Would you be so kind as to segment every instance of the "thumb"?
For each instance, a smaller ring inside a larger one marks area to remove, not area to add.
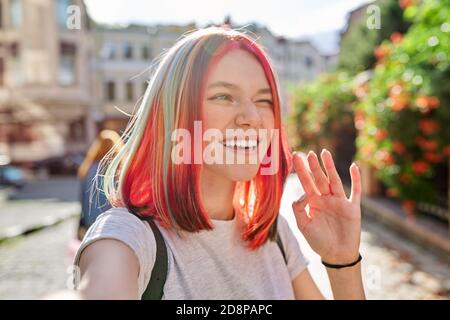
[[[311,221],[312,217],[310,217],[308,212],[306,211],[306,207],[308,203],[308,199],[305,193],[304,195],[297,200],[293,202],[292,206],[293,210],[297,223],[297,224],[301,230]]]

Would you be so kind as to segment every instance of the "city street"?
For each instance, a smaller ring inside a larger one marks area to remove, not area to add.
[[[77,222],[77,218],[71,218],[59,224],[8,242],[0,244],[0,299],[38,299],[46,294],[66,288],[66,282],[69,278],[70,274],[67,270],[68,262],[66,258],[68,254],[68,247],[70,239],[75,236],[75,230]]]
[[[21,190],[14,194],[14,200],[5,200],[6,197],[1,197],[0,206],[0,235],[4,237],[28,231],[38,230],[31,233],[0,242],[0,299],[36,299],[47,293],[64,288],[69,274],[66,269],[71,263],[69,256],[69,241],[74,238],[77,224],[80,207],[78,200],[78,181],[73,177],[57,177],[48,180],[38,179],[31,181]]]
[[[437,256],[400,237],[377,222],[364,218],[361,251],[363,258],[363,273],[367,296],[372,299],[450,299],[450,270],[447,264]],[[70,275],[67,269],[70,265],[69,250],[69,243],[75,234],[77,218],[71,217],[58,224],[24,236],[5,241],[0,244],[0,299],[37,299],[46,294],[66,288],[66,283]],[[299,232],[295,231],[303,251],[311,263],[309,269],[324,294],[330,299],[331,293],[325,271],[320,262],[319,258],[309,247]],[[283,200],[282,213],[288,220],[292,228],[296,230],[290,203],[302,192],[296,176],[290,175]],[[36,199],[33,208],[28,207],[28,214],[45,215],[42,209],[47,201],[42,195],[40,199]],[[48,187],[56,183],[61,192],[65,183],[67,191],[74,190],[75,181],[67,178],[64,183],[60,180],[47,181]],[[0,214],[7,212],[7,208],[16,206],[18,200],[2,203]],[[74,203],[69,196],[66,202],[60,201],[61,210]],[[43,193],[37,187],[36,193]],[[16,217],[26,219],[26,215]],[[28,194],[31,198],[34,194]]]

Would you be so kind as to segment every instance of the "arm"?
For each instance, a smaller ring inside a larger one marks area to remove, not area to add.
[[[356,300],[365,299],[365,296],[361,274],[360,264],[359,264],[347,269],[333,269],[327,268],[328,277],[330,281],[334,299],[338,300],[351,299]],[[325,298],[320,291],[311,276],[308,270],[305,270],[294,279],[292,283],[294,290],[295,299],[300,300],[324,300]]]
[[[335,269],[327,268],[328,277],[329,277],[334,298],[338,300],[350,299],[355,300],[364,300],[365,296],[363,284],[361,273],[361,264],[359,263],[352,267],[340,269]]]
[[[300,300],[323,300],[325,299],[312,278],[308,270],[307,269],[302,272],[293,280],[292,284],[293,286],[295,299]]]
[[[110,300],[117,299],[141,299],[138,295],[138,285],[139,263],[137,258],[132,249],[123,243],[117,240],[107,239],[103,239],[95,242],[86,247],[80,257],[80,269],[81,277],[78,291],[66,291],[57,293],[46,297],[46,299],[78,299],[95,300],[106,299]]]

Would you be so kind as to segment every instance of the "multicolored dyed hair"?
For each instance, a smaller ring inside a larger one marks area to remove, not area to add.
[[[278,171],[272,175],[261,175],[261,167],[257,175],[250,181],[237,183],[233,200],[233,204],[239,219],[245,222],[245,229],[241,237],[248,242],[250,248],[257,248],[275,235],[276,223],[285,179],[290,171],[291,159],[281,125],[280,98],[277,78],[269,58],[261,47],[250,36],[235,30],[219,27],[211,27],[186,34],[162,56],[149,82],[147,89],[140,105],[123,134],[124,146],[117,155],[102,164],[105,168],[103,190],[113,206],[126,207],[129,211],[142,216],[152,216],[159,221],[162,226],[171,230],[193,232],[212,229],[213,225],[202,204],[200,183],[202,164],[174,164],[171,159],[173,145],[171,134],[176,129],[186,129],[193,133],[194,122],[203,120],[202,104],[204,97],[206,79],[216,62],[228,52],[235,49],[242,49],[252,54],[260,63],[263,68],[272,92],[275,129],[279,129],[281,140],[275,153],[269,146],[268,154],[277,155]]]

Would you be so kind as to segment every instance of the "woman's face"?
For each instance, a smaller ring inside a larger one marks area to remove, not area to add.
[[[215,66],[206,82],[206,91],[204,101],[204,132],[211,131],[216,140],[215,148],[223,153],[222,163],[204,163],[204,169],[210,172],[233,181],[248,181],[256,175],[264,154],[267,150],[274,125],[273,99],[270,87],[262,67],[256,58],[246,51],[241,49],[236,49],[227,53]],[[203,142],[204,150],[210,142]],[[217,136],[210,129],[216,129]]]

